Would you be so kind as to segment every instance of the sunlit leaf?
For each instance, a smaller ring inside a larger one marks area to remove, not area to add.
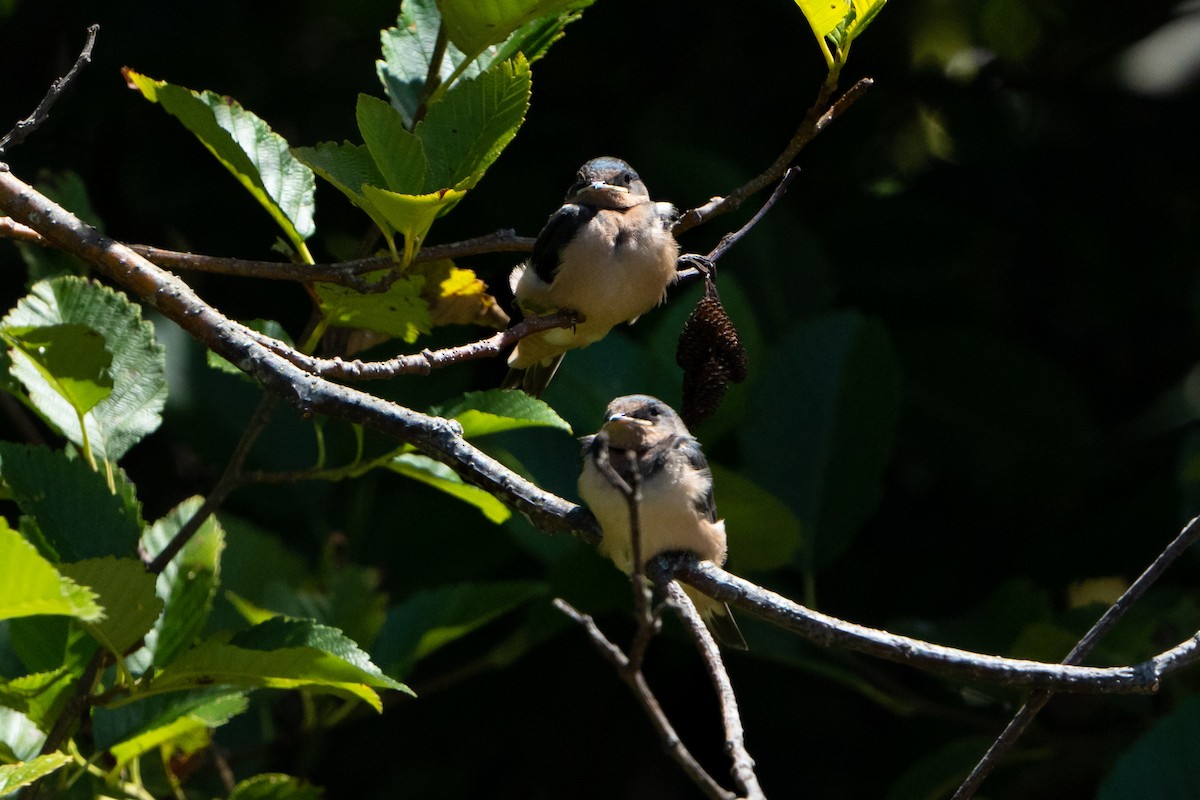
[[[126,68],[124,72],[127,82],[149,100],[161,104],[166,111],[177,118],[234,176],[264,208],[283,230],[294,246],[303,252],[303,241],[314,233],[315,182],[311,171],[291,155],[287,141],[271,130],[267,123],[232,99],[209,91],[199,92],[148,77]]]
[[[405,453],[397,456],[388,463],[388,468],[398,473],[427,484],[476,507],[492,522],[498,524],[507,520],[511,515],[510,509],[491,494],[480,488],[464,482],[455,472],[445,465],[426,456],[412,453]]]
[[[46,400],[38,395],[47,386],[69,404],[78,416],[82,416],[111,394],[114,384],[109,370],[113,358],[106,348],[103,336],[93,329],[77,324],[60,324],[30,328],[10,328],[2,331],[5,341],[11,346],[12,372],[23,383],[35,405],[43,406]]]
[[[314,284],[321,310],[332,326],[369,329],[411,343],[421,335],[430,332],[432,324],[428,305],[421,296],[423,278],[419,276],[407,276],[394,281],[386,291],[377,293],[365,293],[346,287],[324,283]]]
[[[292,620],[276,617],[260,624],[228,640],[218,637],[207,640],[178,658],[154,678],[150,691],[154,693],[206,687],[214,684],[291,689],[304,688],[360,698],[378,711],[383,707],[375,688],[409,691],[407,687],[383,674],[354,642],[335,629],[305,620]]]
[[[431,321],[434,326],[453,324],[479,324],[501,329],[506,328],[510,320],[494,297],[488,293],[486,284],[472,270],[456,267],[452,261],[443,259],[415,264],[409,268],[409,274],[423,276],[422,296],[430,306]]]
[[[122,294],[85,279],[66,276],[37,283],[0,324],[4,329],[17,331],[58,326],[77,326],[98,332],[112,360],[107,370],[112,382],[111,391],[88,410],[84,418],[91,447],[97,458],[115,462],[140,440],[159,427],[167,390],[165,378],[165,353],[155,339],[152,324],[142,319],[140,308]],[[32,389],[33,377],[27,375],[36,410],[78,447],[84,443],[78,415],[67,399],[47,385],[41,390]]]
[[[225,533],[215,516],[210,515],[199,527],[180,551],[157,576],[155,591],[164,604],[164,611],[146,637],[146,643],[153,654],[153,663],[160,667],[194,644],[207,623],[219,583],[221,558],[225,543]],[[156,557],[202,506],[202,498],[193,497],[181,503],[148,528],[143,538],[143,547],[149,557]]]
[[[28,785],[41,778],[52,773],[71,761],[72,757],[64,753],[56,752],[38,756],[27,762],[10,765],[0,765],[0,794],[7,794]]]
[[[65,615],[94,623],[104,617],[104,611],[95,592],[63,575],[17,532],[11,529],[4,518],[0,516],[0,584],[4,589],[0,594],[0,619],[39,615]]]
[[[530,427],[551,427],[571,434],[571,427],[554,409],[539,399],[517,390],[494,389],[485,391],[467,393],[457,399],[430,409],[430,413],[457,420],[463,427],[463,435],[469,438],[500,432]]]
[[[577,11],[587,7],[594,0],[489,0],[483,3],[472,0],[437,0],[451,41],[463,52],[473,57],[483,52],[488,46],[503,42],[521,26],[539,18]]]

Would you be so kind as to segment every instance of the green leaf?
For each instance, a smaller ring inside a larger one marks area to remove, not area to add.
[[[493,523],[499,524],[507,520],[511,515],[511,511],[504,504],[489,493],[475,486],[466,483],[449,467],[426,456],[412,453],[406,453],[397,456],[388,464],[388,468],[398,473],[427,484],[476,507]]]
[[[497,63],[476,77],[458,82],[438,101],[431,105],[424,119],[416,127],[415,132],[423,144],[428,167],[425,183],[426,190],[438,188],[468,189],[475,185],[512,139],[523,122],[529,104],[531,80],[528,62],[519,54],[515,59]]]
[[[305,620],[291,620],[276,616],[226,641],[221,637],[211,638],[172,662],[155,677],[150,690],[154,693],[204,687],[214,684],[292,689],[305,688],[359,698],[379,711],[382,705],[374,689],[383,688],[412,692],[402,684],[384,675],[352,641],[335,629]]]
[[[447,212],[465,196],[465,190],[451,189],[440,189],[431,193],[416,195],[398,193],[365,184],[362,188],[365,199],[377,213],[383,217],[390,229],[401,233],[405,236],[403,264],[410,263],[436,218]]]
[[[365,293],[333,284],[319,283],[314,285],[321,311],[333,326],[369,329],[411,343],[422,334],[429,333],[432,325],[428,304],[420,297],[424,279],[419,276],[405,276],[393,282],[386,291],[378,293]]]
[[[1195,743],[1200,740],[1200,697],[1193,696],[1182,703],[1173,711],[1160,719],[1120,757],[1100,787],[1096,800],[1140,800],[1145,797],[1160,800],[1191,800],[1196,797],[1196,787],[1200,785],[1200,761],[1195,756]]]
[[[312,171],[290,154],[288,142],[270,129],[266,122],[230,98],[207,91],[200,93],[125,69],[126,80],[147,99],[161,104],[166,111],[177,118],[234,176],[266,210],[301,254],[308,254],[303,241],[314,233],[315,183]]]
[[[356,110],[356,120],[365,144],[379,172],[385,178],[382,183],[372,185],[406,195],[420,195],[428,189],[443,188],[426,183],[427,161],[422,140],[407,129],[400,113],[386,102],[366,94],[359,94]]]
[[[219,726],[246,709],[248,705],[245,690],[216,687],[147,697],[115,708],[96,706],[92,715],[95,745],[98,750],[110,750],[119,766],[142,754],[177,739],[181,740]]]
[[[96,592],[105,610],[105,617],[100,621],[84,623],[85,629],[115,655],[121,656],[134,647],[152,627],[162,610],[163,603],[155,594],[155,576],[148,572],[143,561],[131,558],[119,559],[109,556],[63,565],[59,568],[64,575]]]
[[[719,516],[724,519],[729,542],[731,566],[738,572],[769,571],[779,569],[793,562],[802,544],[801,523],[784,502],[752,481],[735,472],[713,465],[714,493]]]
[[[12,762],[29,760],[38,754],[46,738],[46,733],[38,727],[36,723],[25,714],[8,706],[4,703],[0,703],[0,762],[7,761]]]
[[[377,74],[387,93],[392,106],[402,115],[405,128],[412,129],[435,50],[441,19],[435,0],[407,0],[402,6],[397,25],[381,32],[382,59],[376,62]],[[452,43],[447,43],[440,66],[439,83],[449,80],[468,57]],[[466,68],[464,74],[477,74],[481,68],[476,64]]]
[[[435,0],[408,0],[403,4],[397,25],[382,32],[381,39],[383,59],[376,62],[377,73],[394,108],[402,114],[406,128],[413,128],[435,48],[441,17]],[[531,63],[544,55],[552,44],[560,38],[566,25],[579,18],[581,12],[592,0],[568,4],[571,9],[533,19],[514,30],[502,44],[484,48],[476,59],[469,57],[452,42],[447,42],[440,66],[439,83],[444,85],[452,79],[473,77],[494,64],[515,57],[519,52]]]
[[[815,565],[826,566],[843,553],[872,512],[882,492],[881,480],[891,453],[901,399],[900,368],[885,326],[856,312],[840,312],[805,322],[776,346],[750,388],[747,418],[741,432],[745,457],[757,482],[788,504],[800,520]]]
[[[104,615],[103,607],[97,603],[97,595],[89,589],[62,575],[46,560],[17,532],[11,529],[4,518],[0,516],[0,585],[5,589],[0,594],[0,619],[39,615],[64,615],[91,622],[99,621]]]
[[[293,347],[293,341],[287,332],[279,322],[272,320],[255,319],[245,321],[241,323],[253,330],[278,340]],[[248,381],[254,381],[249,376],[230,362],[212,351],[206,350],[206,360],[208,366],[222,372],[240,377]]]
[[[142,527],[140,507],[131,487],[120,472],[113,474],[119,493],[110,492],[105,476],[92,470],[81,459],[70,460],[63,454],[41,447],[0,442],[0,471],[22,511],[34,519],[46,545],[56,553],[61,561],[76,561],[92,557],[133,555]]]
[[[0,709],[12,709],[24,715],[36,733],[28,751],[23,754],[27,757],[37,752],[45,735],[41,729],[50,730],[71,691],[75,688],[77,677],[67,666],[55,670],[30,674],[0,683]],[[17,750],[18,741],[2,733],[4,718],[0,713],[0,742]]]
[[[548,427],[572,433],[570,425],[552,408],[544,402],[518,390],[493,389],[484,391],[466,393],[458,399],[429,409],[429,413],[457,420],[463,427],[463,436],[470,438],[500,432],[531,427]]]
[[[91,408],[84,418],[91,448],[97,457],[114,463],[140,440],[159,427],[166,397],[165,356],[163,348],[156,342],[152,325],[142,319],[139,307],[117,292],[81,278],[67,276],[37,283],[0,324],[0,329],[19,330],[66,325],[83,327],[99,333],[112,360],[108,370],[113,382],[111,392]],[[42,391],[29,390],[39,413],[77,446],[82,446],[83,436],[75,409],[62,396],[47,385]]]
[[[483,4],[476,0],[439,0],[438,5],[450,39],[461,51],[473,57],[483,53],[487,46],[503,42],[518,28],[539,18],[568,14],[582,10],[591,4],[592,0],[491,0]]]
[[[794,0],[808,21],[815,36],[820,40],[831,33],[840,25],[852,11],[852,0]]]
[[[5,341],[11,346],[12,374],[23,383],[35,405],[44,407],[46,399],[38,394],[47,386],[65,400],[80,418],[112,393],[113,382],[110,372],[112,357],[105,347],[103,336],[93,329],[77,324],[62,324],[32,328],[10,328],[2,331]]]
[[[320,800],[323,794],[320,789],[307,783],[302,779],[275,773],[266,773],[251,777],[237,784],[227,800]]]
[[[56,752],[38,756],[30,761],[19,764],[0,766],[0,795],[12,792],[54,772],[72,760],[68,754]]]
[[[161,667],[194,644],[208,620],[220,580],[221,555],[225,546],[225,534],[216,517],[210,515],[157,577],[155,591],[164,604],[163,614],[156,620],[154,628],[146,637],[146,645],[153,652],[153,665]],[[147,529],[142,545],[150,558],[155,558],[202,505],[202,498],[193,497],[181,503]]]
[[[546,585],[538,582],[514,581],[510,582],[475,583],[446,586],[416,594],[390,610],[373,652],[376,659],[390,674],[405,674],[416,662],[449,643],[470,633],[547,592]]]
[[[412,264],[407,271],[423,278],[422,296],[429,305],[432,324],[438,326],[453,324],[476,324],[485,325],[501,330],[509,326],[510,319],[493,296],[488,294],[486,284],[471,270],[455,266],[448,258]]]
[[[387,219],[362,192],[363,185],[384,186],[386,182],[367,147],[346,142],[340,143],[326,142],[318,144],[315,148],[305,147],[293,148],[292,153],[296,158],[310,167],[315,173],[338,189],[355,205],[364,211],[390,240],[394,237],[396,230]]]

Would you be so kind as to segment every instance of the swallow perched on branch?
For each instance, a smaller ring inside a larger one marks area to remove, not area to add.
[[[619,396],[608,405],[600,433],[583,438],[583,468],[578,484],[579,492],[600,523],[603,534],[598,550],[626,573],[632,573],[634,562],[629,496],[605,474],[604,460],[630,488],[635,468],[640,478],[641,500],[636,505],[641,559],[644,563],[665,552],[687,551],[721,566],[726,558],[726,531],[715,507],[712,476],[699,444],[672,408],[656,398],[644,395]],[[747,646],[726,604],[685,585],[683,589],[693,601],[716,640],[725,647],[744,650]]]
[[[565,352],[601,340],[616,324],[632,322],[665,299],[666,289],[675,279],[679,248],[669,229],[676,213],[672,204],[652,201],[644,181],[625,161],[612,157],[600,157],[582,166],[562,205],[549,219],[536,240],[531,258],[514,269],[509,280],[517,304],[527,316],[572,311],[583,317],[577,326],[544,331],[521,339],[508,360],[510,371],[502,385],[539,396],[556,371]]]

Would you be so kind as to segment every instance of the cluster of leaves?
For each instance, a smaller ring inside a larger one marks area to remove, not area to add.
[[[389,607],[373,571],[343,566],[317,581],[298,560],[261,535],[239,533],[240,564],[272,563],[277,580],[265,584],[248,573],[232,590],[223,579],[222,560],[227,544],[225,528],[192,497],[153,524],[143,520],[135,489],[115,461],[159,425],[166,392],[164,352],[138,307],[116,292],[77,276],[39,281],[0,324],[6,345],[4,387],[71,444],[67,450],[0,442],[0,478],[22,513],[17,531],[0,519],[0,620],[5,620],[0,656],[0,791],[19,787],[72,763],[98,783],[122,784],[130,764],[148,753],[157,759],[164,780],[176,778],[167,765],[208,745],[211,731],[247,709],[252,690],[289,689],[359,701],[381,711],[380,690],[408,691],[398,678],[429,653],[540,593],[538,585],[528,582],[450,586]],[[474,436],[533,425],[566,426],[540,402],[511,391],[468,394],[441,410]],[[493,522],[508,518],[507,508],[427,458],[401,449],[344,471],[349,474],[380,466],[424,481],[476,505]],[[115,665],[81,688],[90,697],[91,743],[75,741],[70,755],[38,752],[100,654]],[[203,522],[176,557],[156,576],[145,567],[179,532],[198,520]],[[241,615],[240,630],[212,625],[210,618],[220,589]],[[106,770],[85,766],[99,754],[107,754]]]

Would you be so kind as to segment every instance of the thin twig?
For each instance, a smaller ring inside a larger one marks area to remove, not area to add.
[[[255,340],[309,373],[327,378],[350,380],[388,379],[403,374],[428,374],[433,369],[467,361],[497,356],[526,336],[543,330],[571,327],[584,320],[582,315],[565,312],[541,317],[531,317],[486,339],[433,351],[427,349],[417,354],[404,354],[381,362],[347,361],[340,358],[322,358],[305,354],[272,337],[256,332],[251,332]]]
[[[582,626],[600,654],[614,666],[619,676],[630,688],[657,732],[667,752],[709,799],[716,800],[735,800],[735,796],[715,781],[691,754],[678,735],[646,682],[641,670],[635,667],[627,656],[600,631],[593,618],[577,610],[561,598],[553,600],[554,606]]]
[[[698,260],[706,267],[710,269],[723,257],[725,253],[754,227],[786,192],[790,185],[799,174],[799,168],[788,168],[781,178],[769,198],[749,221],[736,231],[725,235],[707,255],[702,257],[686,254],[680,257],[680,261]],[[694,266],[677,271],[677,280],[686,280],[702,275],[702,269]]]
[[[745,735],[736,697],[718,647],[694,604],[676,581],[670,580],[659,586],[689,629],[705,664],[719,701],[726,738],[726,750],[731,760],[731,774],[740,791],[740,796],[750,800],[764,800],[765,796],[755,772],[755,763],[745,746]]]
[[[1109,632],[1128,610],[1200,536],[1200,517],[1194,517],[1139,577],[1106,611],[1063,660],[1064,665],[1079,664],[1103,637]],[[1026,730],[1053,695],[1052,690],[1040,690],[1031,694],[956,791],[951,800],[968,800],[973,797],[978,788]],[[1194,658],[1194,646],[1188,654]]]
[[[17,123],[12,130],[0,138],[0,154],[4,153],[8,147],[20,144],[47,119],[51,108],[75,79],[86,63],[90,63],[92,51],[99,28],[99,24],[93,24],[87,28],[87,37],[83,48],[70,70],[62,77],[54,81],[51,86],[31,115]]]
[[[749,197],[769,185],[782,176],[802,149],[819,133],[860,98],[873,83],[872,79],[866,78],[860,80],[830,106],[829,101],[837,87],[837,75],[831,72],[788,144],[772,164],[762,173],[724,197],[715,197],[706,203],[684,213],[676,223],[672,231],[678,235],[718,215],[735,210]]]
[[[346,286],[365,292],[376,290],[380,287],[362,276],[396,268],[395,262],[386,256],[312,265],[289,262],[252,260],[211,256],[170,250],[143,244],[130,244],[129,248],[158,266],[172,270],[186,270],[225,275],[273,280],[327,282]],[[413,264],[501,252],[523,253],[531,251],[535,238],[518,236],[512,229],[503,229],[481,236],[457,242],[423,247],[414,257]],[[54,246],[33,229],[7,218],[0,218],[0,237],[24,243],[48,247]]]
[[[250,421],[244,430],[220,478],[200,506],[153,559],[147,564],[147,571],[156,575],[162,572],[171,561],[239,484],[243,466],[251,448],[267,424],[278,403],[278,397],[269,393],[264,395]]]

